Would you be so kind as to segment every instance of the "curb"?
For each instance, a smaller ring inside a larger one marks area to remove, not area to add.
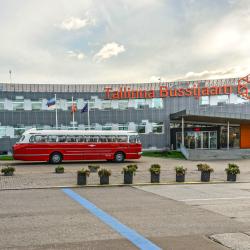
[[[211,184],[209,185],[216,184],[235,184],[246,183],[250,183],[250,182],[236,181],[237,182],[219,181],[201,182],[197,181],[199,182],[181,182],[179,183],[175,182],[155,183],[145,183],[125,184],[114,184],[102,185],[98,184],[80,185],[76,185],[58,186],[54,186],[34,187],[14,188],[6,188],[0,189],[0,192],[3,191],[26,190],[35,190],[52,189],[71,188],[100,188],[122,187],[126,187],[149,186],[161,186],[172,185],[170,186],[176,185],[180,185],[207,184]]]

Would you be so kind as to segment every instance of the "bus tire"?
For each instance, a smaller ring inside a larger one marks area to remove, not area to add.
[[[57,152],[52,153],[50,156],[50,160],[48,161],[52,164],[60,164],[61,163],[63,158],[61,153]]]
[[[114,158],[115,162],[120,163],[124,161],[125,159],[125,154],[122,152],[118,152],[116,153]]]

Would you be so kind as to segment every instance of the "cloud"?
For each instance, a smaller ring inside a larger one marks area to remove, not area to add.
[[[85,53],[73,51],[68,51],[67,53],[69,57],[74,58],[79,60],[83,60],[86,56],[83,54]]]
[[[60,26],[62,29],[70,31],[73,30],[78,30],[90,25],[94,25],[95,23],[95,19],[93,18],[88,17],[84,19],[82,19],[75,17],[70,17],[62,22]]]
[[[193,80],[212,79],[227,78],[242,77],[250,73],[250,67],[244,66],[245,67],[239,66],[235,66],[226,69],[212,70],[206,70],[199,72],[189,72],[184,75],[184,76],[173,79],[171,79],[177,81],[182,80]]]
[[[98,62],[99,62],[117,55],[125,51],[125,49],[123,45],[120,45],[114,42],[110,43],[109,43],[103,46],[101,50],[96,54],[95,53],[94,60]]]

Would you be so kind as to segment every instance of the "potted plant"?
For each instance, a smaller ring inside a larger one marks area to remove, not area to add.
[[[103,168],[99,170],[98,173],[98,174],[100,178],[100,185],[109,184],[109,176],[111,176],[111,170]]]
[[[2,167],[1,172],[6,176],[13,176],[14,171],[15,173],[15,168],[13,167],[7,166],[3,168]]]
[[[176,175],[176,182],[185,182],[185,174],[187,170],[187,169],[182,166],[177,166],[175,167]]]
[[[198,171],[201,171],[201,181],[204,182],[209,182],[210,180],[210,173],[214,171],[213,168],[212,168],[207,164],[199,164],[197,165]]]
[[[240,174],[240,170],[238,165],[230,163],[229,163],[227,168],[225,170],[227,174],[227,181],[236,181],[236,178],[237,174]]]
[[[91,172],[87,169],[82,168],[82,169],[77,171],[77,185],[86,185],[87,183],[87,177],[88,177],[90,173]]]
[[[132,164],[131,165],[127,165],[127,166],[123,168],[122,173],[123,175],[124,173],[124,184],[132,184],[133,182],[133,175],[135,175],[135,171],[136,173],[138,167],[136,166],[138,165]]]
[[[94,173],[98,171],[97,170],[101,167],[98,165],[89,165],[88,167],[90,171],[90,172]]]
[[[55,169],[55,173],[64,173],[64,167],[59,165],[59,167],[58,165]]]
[[[150,168],[149,169],[149,170],[151,174],[151,183],[159,183],[160,181],[160,172],[161,166],[158,164],[152,164]]]

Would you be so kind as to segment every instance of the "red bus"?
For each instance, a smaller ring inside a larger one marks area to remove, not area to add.
[[[122,162],[126,159],[140,159],[142,151],[142,146],[139,139],[138,133],[131,131],[116,131],[112,130],[108,131],[84,130],[40,130],[32,129],[23,133],[23,134],[19,141],[13,147],[13,156],[15,160],[32,161],[45,161],[53,164],[57,164],[63,161],[84,160],[113,160],[117,162]]]

